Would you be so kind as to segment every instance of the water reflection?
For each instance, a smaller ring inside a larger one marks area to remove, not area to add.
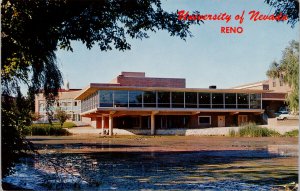
[[[272,157],[266,151],[204,151],[202,152],[138,152],[134,153],[122,152],[118,152],[74,154],[50,154],[37,157],[36,161],[27,160],[16,167],[16,173],[3,180],[26,188],[37,190],[60,189],[72,190],[75,189],[106,189],[129,190],[140,190],[144,189],[157,190],[249,190],[275,190],[280,188],[278,185],[286,184],[298,180],[297,165],[297,158]],[[22,184],[26,181],[26,185]]]

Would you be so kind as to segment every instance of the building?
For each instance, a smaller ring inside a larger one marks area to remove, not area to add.
[[[246,84],[226,89],[217,89],[214,85],[207,88],[186,88],[186,83],[185,79],[179,78],[162,78],[146,77],[145,72],[123,72],[108,83],[92,83],[84,89],[69,89],[69,85],[67,82],[64,89],[59,90],[59,95],[52,109],[55,113],[56,109],[60,108],[68,113],[70,120],[75,121],[81,121],[94,127],[113,134],[113,127],[120,129],[133,130],[143,130],[152,134],[155,134],[156,129],[193,129],[211,127],[236,126],[249,122],[255,122],[259,124],[267,124],[269,118],[274,118],[277,111],[282,107],[286,107],[285,98],[288,93],[291,89],[279,79],[270,79],[253,83]],[[35,111],[46,118],[45,99],[41,93],[36,96],[35,103]]]
[[[197,128],[214,127],[235,126],[252,121],[258,123],[262,123],[262,115],[264,111],[262,104],[262,95],[269,91],[262,89],[239,88],[223,89],[217,89],[213,86],[209,88],[186,88],[185,84],[185,79],[173,78],[158,78],[146,77],[144,72],[124,72],[109,83],[92,83],[87,87],[79,92],[74,100],[81,101],[81,116],[91,120],[91,125],[97,128],[107,129],[112,136],[114,127],[121,129],[142,129],[149,130],[150,134],[155,134],[156,129],[185,128]]]
[[[286,97],[291,90],[291,88],[283,81],[283,77],[281,75],[281,78],[270,78],[267,80],[251,83],[233,87],[235,89],[247,89],[266,90],[270,90],[267,92],[262,93],[262,107],[265,111],[269,118],[273,118],[275,117],[275,113],[281,109],[282,108],[286,108],[287,106],[285,102],[286,98]]]
[[[55,113],[56,110],[60,108],[62,110],[66,112],[69,117],[68,121],[69,120],[74,121],[81,121],[81,115],[80,117],[81,109],[81,102],[80,100],[76,100],[74,99],[80,91],[82,89],[69,89],[68,86],[64,89],[60,89],[58,92],[58,96],[51,110]],[[46,106],[46,101],[44,95],[43,97],[43,93],[40,93],[35,96],[35,113],[38,113],[41,117],[41,121],[47,121]]]

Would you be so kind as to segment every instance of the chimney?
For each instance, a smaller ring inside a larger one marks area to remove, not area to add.
[[[216,89],[218,87],[215,85],[211,85],[210,84],[209,89]]]
[[[70,81],[66,80],[64,85],[64,89],[68,91],[69,89],[69,82]]]

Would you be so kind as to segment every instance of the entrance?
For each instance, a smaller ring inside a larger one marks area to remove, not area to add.
[[[238,115],[238,124],[239,126],[248,122],[248,116],[246,115]]]
[[[225,127],[225,116],[218,116],[218,127]]]

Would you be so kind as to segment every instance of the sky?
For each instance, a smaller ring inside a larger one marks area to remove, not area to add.
[[[69,80],[70,88],[83,88],[89,85],[89,83],[106,83],[121,73],[122,71],[145,72],[147,77],[162,77],[185,78],[187,87],[192,88],[207,88],[211,85],[215,85],[219,88],[228,88],[246,83],[261,81],[267,79],[266,73],[271,62],[280,60],[284,49],[292,39],[298,40],[299,32],[299,23],[293,28],[285,22],[265,21],[250,21],[248,12],[253,10],[258,11],[264,14],[271,14],[274,10],[262,0],[162,0],[162,6],[165,10],[170,11],[185,10],[190,12],[198,11],[202,14],[215,14],[226,13],[231,15],[231,21],[227,23],[223,21],[205,21],[205,23],[191,28],[193,36],[185,41],[177,37],[172,37],[165,31],[159,31],[155,33],[149,33],[150,38],[141,40],[133,39],[127,39],[131,46],[131,50],[123,51],[114,50],[103,53],[97,45],[90,50],[85,47],[81,42],[72,42],[73,52],[61,50],[57,50],[57,61],[65,79]],[[243,27],[243,33],[239,34],[222,34],[220,30],[222,26]],[[245,10],[244,22],[240,24],[234,19],[235,15],[240,14]]]

